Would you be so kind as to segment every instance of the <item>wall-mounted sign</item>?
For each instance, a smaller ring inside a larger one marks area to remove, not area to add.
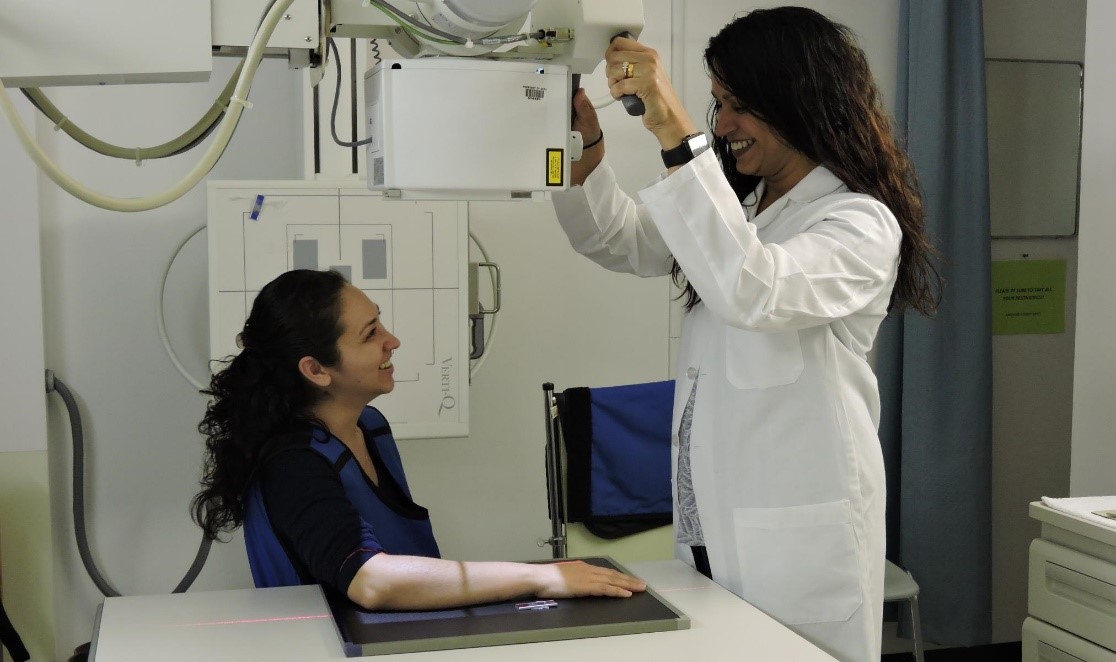
[[[992,262],[992,331],[994,335],[1019,334],[1048,334],[1063,333],[1065,329],[1066,262],[1062,260],[1013,260]]]

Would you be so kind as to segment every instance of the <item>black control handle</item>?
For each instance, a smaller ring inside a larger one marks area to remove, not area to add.
[[[628,114],[632,116],[642,116],[645,112],[645,106],[642,99],[635,95],[629,94],[621,96],[621,100]],[[618,37],[634,38],[632,34],[628,31],[624,31],[610,38],[610,43]]]
[[[575,73],[571,75],[571,120],[577,119],[577,114],[576,107],[573,106],[573,99],[580,87],[581,74]]]

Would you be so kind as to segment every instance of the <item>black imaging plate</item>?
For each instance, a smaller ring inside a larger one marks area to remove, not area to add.
[[[529,597],[515,600],[454,609],[430,611],[369,611],[346,605],[336,610],[343,638],[360,648],[360,655],[400,653],[558,640],[685,629],[689,628],[689,619],[653,591],[649,590],[627,599],[603,598],[559,599],[550,609],[520,610],[516,604],[535,601]],[[594,565],[629,572],[608,556],[578,559]]]

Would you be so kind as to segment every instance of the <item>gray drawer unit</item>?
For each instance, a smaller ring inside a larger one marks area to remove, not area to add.
[[[1071,662],[1078,660],[1089,662],[1116,662],[1116,528],[1106,527],[1034,502],[1029,514],[1042,522],[1042,536],[1031,543],[1029,565],[1028,618],[1023,625],[1023,658],[1025,662]]]
[[[1116,662],[1116,654],[1089,641],[1035,618],[1027,618],[1024,622],[1022,630],[1022,662]]]

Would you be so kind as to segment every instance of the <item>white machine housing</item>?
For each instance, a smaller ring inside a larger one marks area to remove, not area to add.
[[[218,0],[182,2],[139,0],[103,0],[82,3],[69,0],[4,0],[0,25],[0,83],[9,88],[206,81],[211,76],[213,53],[242,55],[251,41],[269,0]],[[314,52],[321,50],[320,0],[293,0],[267,43],[266,56],[287,58],[292,68],[308,67]]]
[[[71,0],[6,0],[0,39],[0,81],[8,88],[202,81],[210,77],[212,54],[241,55],[250,42],[269,0],[217,0],[186,2],[139,0],[99,0],[95,3],[76,3]],[[642,0],[462,0],[391,0],[403,11],[465,37],[513,34],[522,30],[559,29],[573,35],[572,41],[526,42],[505,50],[477,45],[468,48],[412,38],[390,17],[362,0],[293,0],[268,42],[267,56],[287,58],[292,68],[305,68],[324,56],[323,36],[388,40],[398,54],[412,58],[436,55],[488,56],[547,61],[568,65],[573,73],[592,73],[611,36],[626,30],[638,35],[643,26]]]
[[[326,34],[335,37],[386,39],[398,54],[407,58],[447,55],[526,60],[566,65],[571,73],[590,74],[598,66],[611,37],[626,31],[638,37],[644,25],[643,0],[511,0],[503,4],[500,0],[489,0],[489,4],[504,6],[483,11],[470,7],[467,13],[465,5],[482,4],[460,0],[423,0],[419,2],[395,2],[399,7],[411,9],[461,37],[475,37],[460,14],[495,16],[495,24],[530,8],[528,20],[521,25],[518,20],[492,32],[494,37],[523,31],[554,30],[570,35],[570,40],[527,41],[505,49],[477,44],[467,47],[414,38],[373,7],[367,6],[363,0],[330,0]],[[446,21],[449,14],[457,14],[456,18]]]
[[[428,199],[490,199],[541,198],[549,191],[569,188],[571,85],[567,66],[513,61],[440,57],[409,60],[384,60],[365,76],[365,95],[368,125],[368,188],[399,196]]]
[[[472,200],[548,197],[550,191],[567,189],[570,160],[580,158],[581,137],[570,135],[570,74],[589,74],[597,67],[611,38],[624,31],[638,36],[644,24],[641,0],[393,0],[397,16],[363,0],[285,0],[277,7],[268,0],[213,0],[185,3],[120,0],[80,4],[62,0],[10,0],[16,4],[0,31],[0,85],[7,87],[201,81],[209,77],[213,54],[239,56],[259,37],[268,36],[263,56],[285,58],[292,69],[309,68],[311,85],[321,80],[324,65],[344,67],[326,59],[326,37],[373,39],[388,43],[400,59],[365,76],[365,109],[368,129],[352,139],[375,138],[367,153],[369,187],[399,198]],[[273,10],[272,32],[257,34],[262,18]],[[326,140],[311,149],[338,150]]]

